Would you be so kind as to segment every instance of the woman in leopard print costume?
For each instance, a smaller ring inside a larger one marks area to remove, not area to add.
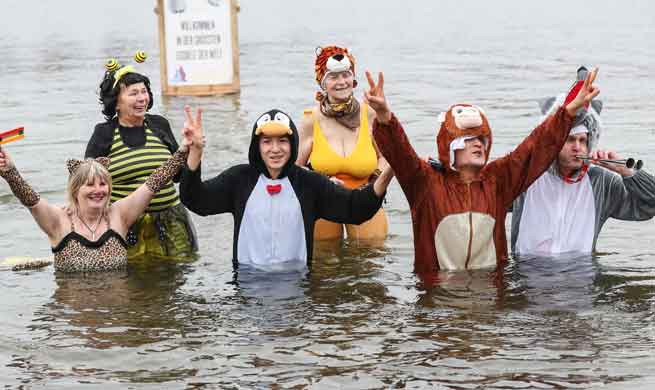
[[[155,194],[171,180],[184,165],[194,134],[201,133],[201,109],[193,119],[189,107],[184,107],[187,120],[183,129],[184,143],[172,157],[150,175],[144,184],[128,196],[110,205],[111,177],[106,167],[110,161],[105,158],[83,161],[69,160],[68,167],[70,174],[68,185],[68,207],[62,208],[51,205],[29,186],[20,175],[6,149],[0,148],[0,176],[6,180],[15,196],[26,206],[41,229],[48,235],[54,256],[55,270],[65,272],[87,272],[125,269],[127,265],[127,245],[125,239],[128,229],[146,208]]]

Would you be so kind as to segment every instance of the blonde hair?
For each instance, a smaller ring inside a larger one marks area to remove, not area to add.
[[[70,175],[68,180],[67,191],[69,206],[74,209],[78,209],[77,196],[81,187],[98,179],[108,184],[108,194],[106,207],[109,207],[110,197],[112,190],[112,183],[111,176],[106,167],[96,160],[88,159],[80,164]]]

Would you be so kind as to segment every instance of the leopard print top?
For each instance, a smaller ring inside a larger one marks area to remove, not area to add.
[[[52,251],[54,254],[54,267],[56,271],[68,273],[79,272],[93,272],[123,270],[127,268],[127,244],[123,238],[117,232],[110,228],[96,241],[91,241],[75,231],[74,226],[71,219],[71,232],[66,235]],[[106,224],[110,225],[108,219]]]

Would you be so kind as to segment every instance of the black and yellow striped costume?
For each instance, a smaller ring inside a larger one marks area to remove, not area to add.
[[[115,202],[129,195],[145,182],[148,176],[163,163],[170,158],[172,154],[161,140],[149,129],[145,128],[146,141],[144,146],[137,148],[131,148],[122,141],[118,128],[116,127],[109,155],[110,161],[109,169],[112,179],[112,187],[111,201]],[[172,180],[161,190],[155,196],[146,210],[146,212],[162,211],[180,203],[175,187]]]
[[[167,160],[178,146],[165,118],[154,115],[147,115],[144,127],[127,128],[119,126],[117,120],[110,121],[97,125],[87,148],[86,157],[106,156],[111,160],[109,171],[112,177],[112,187],[111,201],[115,202],[129,195],[141,185],[151,173]],[[196,236],[188,213],[180,201],[172,180],[154,197],[146,211],[129,230],[127,240],[129,244],[128,256],[131,261],[153,257],[181,260],[193,259],[197,249]]]

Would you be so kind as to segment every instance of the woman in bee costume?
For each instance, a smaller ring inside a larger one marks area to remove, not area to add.
[[[153,97],[148,77],[136,72],[132,65],[122,66],[113,58],[107,62],[105,75],[100,85],[99,95],[105,122],[97,124],[85,152],[85,158],[109,157],[111,162],[108,168],[112,178],[113,186],[111,197],[112,202],[118,201],[131,193],[143,183],[147,177],[174,153],[178,146],[167,119],[161,116],[147,113],[153,107]],[[178,175],[171,181],[154,197],[146,211],[129,230],[127,237],[129,248],[128,252],[130,260],[137,258],[151,257],[180,260],[192,258],[197,250],[196,236],[189,214],[181,203],[173,182],[180,180]],[[136,52],[135,61],[141,64],[147,58],[144,52]]]

